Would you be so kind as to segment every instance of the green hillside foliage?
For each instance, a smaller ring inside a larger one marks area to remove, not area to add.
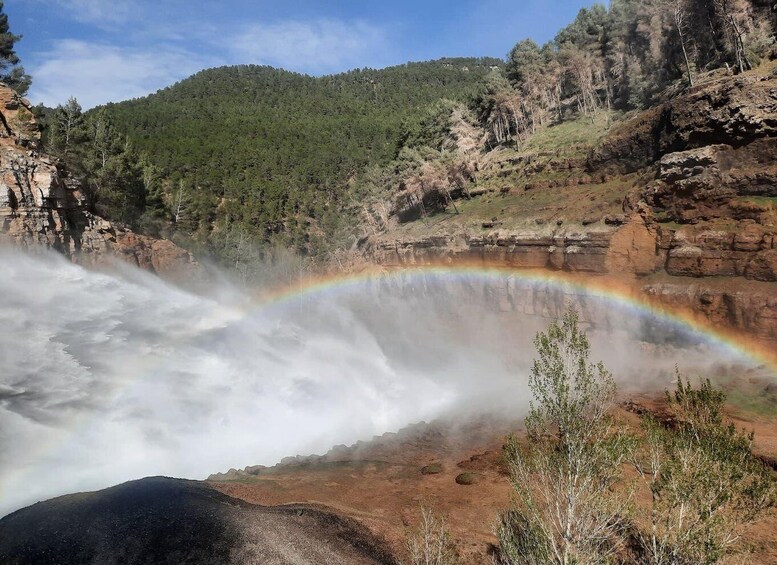
[[[22,36],[13,34],[10,30],[8,16],[4,12],[4,2],[0,0],[0,81],[8,85],[21,95],[25,95],[31,84],[31,78],[20,64],[20,60],[15,50],[15,43],[22,39]]]
[[[541,47],[530,39],[518,42],[508,55],[505,76],[492,76],[485,90],[474,100],[474,107],[487,130],[492,144],[525,140],[543,126],[565,119],[571,115],[590,115],[600,110],[639,110],[649,107],[694,85],[699,76],[709,71],[724,68],[731,72],[744,72],[777,55],[775,11],[770,3],[759,0],[612,0],[608,8],[601,4],[582,9],[572,23],[560,31],[552,41]]]
[[[508,54],[506,67],[488,74],[479,93],[469,101],[467,110],[437,103],[404,140],[397,159],[384,168],[368,170],[358,181],[366,231],[381,232],[394,217],[403,223],[445,210],[471,217],[473,210],[489,208],[469,204],[470,196],[489,188],[509,192],[511,182],[526,185],[530,175],[536,186],[548,186],[541,194],[531,195],[532,203],[549,209],[554,202],[571,210],[575,208],[551,184],[566,180],[558,175],[533,173],[543,160],[549,171],[554,157],[583,158],[611,127],[612,121],[672,98],[708,77],[745,72],[777,56],[775,37],[775,11],[759,0],[614,0],[606,7],[600,3],[580,10],[575,20],[542,47],[529,38],[518,42]],[[499,148],[499,155],[488,160],[458,148],[446,152],[445,137],[461,138],[462,130],[450,132],[451,122],[468,122],[470,113],[480,129],[480,154]],[[478,161],[506,161],[511,150],[519,163],[514,170],[485,170]],[[527,161],[518,158],[532,153],[535,167],[526,167]],[[537,210],[523,199],[512,208],[528,206],[534,216]],[[603,215],[609,205],[598,206],[593,215]],[[585,176],[584,171],[574,170],[563,175]],[[468,202],[456,205],[456,198],[466,198]],[[616,194],[606,198],[620,204]]]
[[[583,10],[544,47],[523,39],[509,52],[506,63],[497,59],[451,59],[403,65],[382,70],[363,69],[317,78],[266,67],[247,65],[206,70],[153,95],[92,110],[72,122],[73,103],[47,114],[46,149],[61,157],[91,190],[96,211],[147,233],[172,237],[195,251],[205,251],[228,265],[245,267],[248,261],[259,264],[270,247],[323,260],[367,234],[383,232],[396,219],[407,221],[450,208],[458,215],[456,200],[476,197],[484,178],[480,155],[505,145],[522,152],[569,153],[571,144],[581,153],[604,133],[595,124],[606,115],[605,131],[611,120],[677,95],[712,72],[735,74],[745,71],[777,55],[774,33],[776,13],[763,0],[613,0],[607,8],[600,4]],[[500,176],[501,191],[513,177]],[[538,148],[540,138],[552,146]]]
[[[342,208],[348,179],[370,164],[385,164],[397,155],[399,138],[430,104],[442,98],[465,100],[473,96],[490,70],[502,62],[489,59],[450,59],[426,63],[414,63],[382,70],[356,70],[343,74],[316,78],[261,66],[234,66],[203,71],[186,80],[143,99],[108,105],[105,109],[117,128],[128,135],[134,147],[161,170],[167,181],[171,208],[176,207],[180,192],[183,201],[181,218],[186,229],[207,239],[237,225],[264,242],[278,237],[302,251],[310,251],[313,227],[329,232],[342,222]]]

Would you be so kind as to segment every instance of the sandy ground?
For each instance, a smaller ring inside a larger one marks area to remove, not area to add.
[[[496,540],[494,530],[499,513],[510,506],[511,487],[501,454],[501,448],[508,433],[519,428],[520,423],[488,418],[475,423],[453,429],[447,423],[421,424],[374,440],[349,453],[338,453],[324,461],[281,466],[261,471],[258,476],[232,481],[209,483],[216,489],[231,496],[257,504],[274,505],[293,503],[320,504],[345,516],[354,518],[385,539],[399,556],[404,554],[406,535],[418,521],[422,503],[445,517],[449,529],[464,563],[490,563],[489,555]],[[777,511],[772,511],[746,530],[743,545],[753,551],[746,559],[752,563],[777,564]],[[756,432],[755,452],[769,461],[777,461],[777,414],[748,417],[740,413],[732,416],[738,426]],[[635,396],[629,399],[652,410],[660,410],[662,401],[659,397]],[[479,481],[472,485],[458,485],[454,479],[464,471],[476,473]],[[640,417],[622,407],[617,415],[636,427]],[[430,475],[421,473],[422,467],[433,463],[441,464],[442,472]]]

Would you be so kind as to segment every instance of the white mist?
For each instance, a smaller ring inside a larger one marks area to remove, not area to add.
[[[411,286],[392,291],[367,284],[265,307],[252,306],[248,298],[230,289],[218,288],[211,298],[190,294],[145,273],[124,267],[109,273],[88,271],[51,254],[32,256],[4,249],[0,258],[0,516],[35,501],[75,491],[92,490],[153,474],[202,479],[211,473],[254,464],[272,465],[285,456],[325,452],[335,444],[350,443],[444,414],[505,409],[519,415],[527,405],[526,378],[532,355],[531,338],[548,320],[503,314],[490,308],[471,288],[435,288],[432,280],[417,294]],[[641,353],[631,339],[608,337],[600,349],[616,375],[672,366],[672,354],[659,363],[653,352]]]

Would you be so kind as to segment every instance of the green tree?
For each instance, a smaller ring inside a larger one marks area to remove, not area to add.
[[[102,169],[106,166],[110,157],[121,152],[121,137],[116,131],[110,117],[103,107],[90,115],[87,121],[88,129],[88,136],[91,147],[91,153],[96,163],[94,168]]]
[[[49,122],[46,138],[47,142],[47,150],[61,158],[72,168],[77,161],[76,157],[80,153],[87,138],[87,130],[82,108],[75,97],[70,97],[65,105],[59,105],[55,110]]]
[[[590,8],[582,8],[573,22],[561,30],[557,35],[554,41],[558,46],[571,45],[583,50],[600,50],[604,43],[609,22],[609,14],[607,8],[601,4],[595,4]]]
[[[0,0],[0,81],[5,83],[22,95],[26,94],[31,83],[31,78],[19,64],[20,60],[14,49],[15,43],[20,40],[22,36],[11,33],[7,14],[4,13],[4,2]]]
[[[508,441],[505,452],[516,497],[516,507],[503,514],[498,531],[501,562],[505,564],[541,564],[604,563],[619,549],[630,493],[621,489],[620,494],[612,488],[621,476],[621,467],[630,455],[633,443],[608,414],[615,392],[614,379],[601,363],[589,363],[590,347],[586,334],[580,330],[577,311],[569,309],[560,322],[553,322],[546,332],[538,334],[535,340],[537,354],[528,384],[534,399],[525,422],[527,441],[524,446],[514,435]]]
[[[150,162],[146,156],[141,156],[138,163],[141,171],[141,176],[145,198],[145,206],[138,225],[141,232],[158,237],[164,234],[168,229],[172,216],[165,204],[165,196],[162,175],[160,169]]]
[[[697,389],[678,375],[678,383],[673,394],[666,393],[674,422],[671,429],[647,415],[643,422],[647,440],[646,447],[636,466],[648,483],[652,497],[650,521],[641,528],[638,537],[646,563],[683,565],[716,563],[725,555],[735,550],[744,526],[774,503],[775,492],[774,483],[766,466],[751,453],[753,435],[739,432],[733,425],[724,423],[722,410],[726,395],[712,386],[709,380],[703,381]]]
[[[87,181],[92,188],[92,196],[95,208],[98,214],[109,219],[132,226],[137,226],[146,206],[146,194],[144,188],[143,169],[131,146],[127,143],[104,159],[99,152],[90,160],[86,161],[87,165],[86,177]]]
[[[165,215],[158,170],[149,163],[143,162],[128,140],[115,129],[110,115],[103,108],[85,115],[77,100],[71,97],[66,104],[57,107],[47,121],[46,140],[46,149],[64,162],[70,173],[82,181],[94,211],[108,219],[138,227],[149,205],[152,209],[144,218],[144,225],[156,233],[160,232]]]
[[[505,70],[509,79],[519,84],[531,79],[539,73],[546,67],[547,61],[540,47],[532,39],[524,39],[515,45],[508,55],[508,61]]]

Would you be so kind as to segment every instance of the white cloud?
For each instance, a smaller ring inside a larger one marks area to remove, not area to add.
[[[123,23],[129,20],[137,12],[133,12],[133,6],[137,6],[137,3],[133,3],[128,0],[55,0],[58,5],[64,10],[69,18],[77,21],[96,24],[102,26],[113,24]]]
[[[48,10],[55,11],[57,15],[72,21],[95,25],[97,27],[105,29],[113,29],[119,24],[123,24],[135,19],[142,17],[143,8],[140,4],[141,0],[13,0],[8,0],[16,2],[33,2]]]
[[[119,47],[101,43],[69,39],[56,42],[52,50],[37,56],[42,63],[30,69],[34,79],[29,98],[34,102],[52,106],[63,103],[71,96],[75,96],[85,109],[111,101],[120,101],[145,95],[185,78],[203,68],[222,64],[218,59],[194,55],[186,50],[169,46],[154,46],[143,49]]]
[[[74,95],[84,108],[146,95],[208,67],[229,64],[264,64],[316,75],[331,73],[364,66],[384,66],[393,61],[391,45],[385,28],[361,20],[347,21],[334,19],[290,20],[272,23],[247,23],[230,26],[238,31],[226,42],[228,24],[202,21],[175,27],[167,17],[161,17],[143,26],[126,25],[121,20],[125,4],[122,0],[116,5],[117,13],[98,23],[127,29],[120,34],[114,31],[97,35],[100,39],[57,39],[44,51],[38,51],[27,59],[27,69],[34,77],[29,99],[53,107]],[[61,5],[78,5],[84,9],[80,17],[99,18],[109,7],[105,0],[55,0]],[[179,32],[182,26],[186,31],[185,36]]]
[[[316,74],[330,73],[368,64],[377,66],[386,60],[389,44],[386,31],[378,26],[362,21],[345,21],[329,19],[321,19],[313,21],[286,21],[268,24],[258,23],[250,25],[234,38],[230,46],[235,55],[240,57],[248,63],[264,64],[301,72]]]

